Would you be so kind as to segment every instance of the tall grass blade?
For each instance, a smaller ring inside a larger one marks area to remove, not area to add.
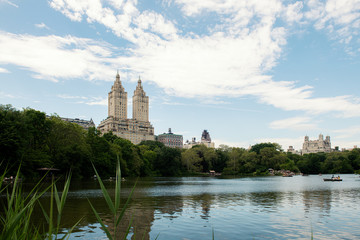
[[[40,200],[38,203],[40,207],[42,210],[44,216],[47,223],[48,225],[50,223],[50,219],[48,214],[47,213],[45,209],[41,203]]]
[[[7,192],[7,205],[4,206],[5,210],[3,215],[0,218],[0,226],[2,230],[0,234],[0,239],[20,239],[18,240],[27,239],[58,239],[57,237],[59,230],[61,215],[64,208],[65,202],[69,188],[71,175],[70,175],[67,180],[60,199],[54,181],[47,187],[41,191],[39,191],[42,181],[46,175],[39,181],[37,183],[26,195],[22,192],[22,186],[19,184],[20,166],[12,186],[12,190]],[[38,203],[48,224],[49,228],[45,232],[45,236],[40,234],[41,227],[36,227],[32,225],[31,219],[36,203]],[[51,189],[50,208],[49,215],[45,210],[39,200],[49,189]],[[57,227],[55,230],[53,221],[54,213],[54,197],[55,199],[56,205],[58,212],[57,218],[58,217]],[[72,227],[68,233],[64,235],[63,239],[67,236],[69,236],[74,228],[78,223]],[[5,174],[5,172],[0,178],[2,184]],[[0,192],[4,189],[2,185],[0,185]]]
[[[11,206],[13,206],[14,198],[17,194],[18,189],[19,190],[17,186],[19,177],[18,177],[20,173],[20,168],[19,166],[14,182],[12,192],[10,196],[10,199],[8,199],[8,209],[11,209]]]
[[[1,217],[1,224],[3,229],[0,235],[0,239],[18,239],[27,234],[32,234],[28,232],[30,227],[30,219],[35,203],[40,196],[37,193],[33,194],[28,202],[25,201],[22,193],[21,188],[18,184],[19,175],[19,171],[18,171],[11,193],[7,192],[7,201],[8,203],[5,209],[3,217]]]
[[[130,222],[128,226],[123,239],[126,240],[127,237],[130,231],[132,225],[133,219],[132,217],[130,220]]]
[[[7,171],[6,167],[3,173],[0,177],[0,194],[4,189],[5,191],[5,187],[3,188],[2,189],[2,184],[4,181]],[[3,163],[0,163],[0,167],[2,164]]]
[[[63,238],[64,240],[65,238],[65,236],[67,240],[68,239],[70,238],[70,235],[78,224],[82,221],[83,218],[81,218],[78,222],[74,223],[76,224],[72,226],[68,232]]]
[[[115,209],[118,210],[120,206],[120,201],[121,183],[121,173],[120,164],[119,155],[117,155],[117,159],[116,176],[115,193]]]
[[[125,204],[120,211],[121,183],[121,173],[119,156],[117,156],[116,178],[115,189],[115,198],[113,203],[108,192],[105,187],[97,171],[96,170],[94,164],[93,167],[94,169],[104,197],[110,210],[113,215],[114,231],[113,235],[112,236],[109,230],[101,219],[98,213],[93,206],[89,200],[89,202],[92,209],[97,219],[101,225],[109,239],[117,239],[117,229],[128,205],[135,188],[135,184]],[[131,221],[126,232],[125,239],[128,234],[128,232],[131,228]]]
[[[105,225],[97,212],[91,203],[90,200],[88,200],[91,207],[94,213],[96,218],[102,227],[106,234],[109,239],[111,240],[113,239],[108,229]]]
[[[59,194],[55,183],[53,183],[54,185],[55,197],[55,201],[58,213],[57,214],[57,221],[56,232],[56,236],[59,231],[61,220],[62,214],[66,200],[70,185],[71,179],[71,171],[70,174],[68,176],[64,185],[64,188],[61,195],[61,198],[59,198]],[[71,234],[71,231],[68,231],[68,233],[64,235],[66,236]],[[74,226],[73,226],[74,228],[77,224]]]
[[[136,181],[128,197],[126,202],[123,207],[117,220],[116,224],[117,226],[120,222],[124,214],[126,209],[127,209],[127,207],[131,200],[131,196],[132,196],[136,186],[137,182],[138,181]]]
[[[52,181],[51,188],[51,195],[50,200],[49,221],[48,238],[48,239],[52,239],[53,231],[54,233],[53,228],[53,202],[54,188],[54,184]]]
[[[111,212],[115,215],[116,213],[116,211],[113,203],[109,195],[109,194],[106,189],[97,171],[96,170],[94,164],[93,167],[97,177],[99,183],[104,197]]]

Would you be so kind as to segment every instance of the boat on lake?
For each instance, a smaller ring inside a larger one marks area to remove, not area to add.
[[[341,176],[336,177],[332,176],[331,178],[325,178],[322,180],[327,181],[341,181],[343,180],[339,177]]]

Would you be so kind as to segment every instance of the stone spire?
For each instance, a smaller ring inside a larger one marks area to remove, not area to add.
[[[141,86],[142,81],[141,80],[139,75],[138,84],[136,88],[136,90],[143,91],[142,84]]]
[[[117,70],[116,79],[113,86],[112,86],[111,90],[108,95],[108,115],[109,117],[113,117],[115,119],[126,119],[127,117],[127,94],[121,83],[119,71],[118,72]]]
[[[118,87],[122,88],[122,84],[121,84],[119,71],[117,69],[116,79],[114,83],[113,87]]]
[[[142,82],[139,75],[138,84],[135,91],[134,90],[133,101],[133,118],[139,121],[149,122],[149,99],[146,95],[145,91],[144,91],[142,86]]]

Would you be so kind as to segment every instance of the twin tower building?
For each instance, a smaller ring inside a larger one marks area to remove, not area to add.
[[[111,132],[119,137],[130,140],[133,144],[138,144],[142,141],[147,140],[155,140],[154,129],[149,120],[149,98],[143,89],[140,78],[139,78],[137,86],[134,92],[132,104],[133,111],[131,119],[127,118],[127,93],[121,83],[119,73],[117,73],[115,81],[108,95],[108,117],[100,123],[97,129],[102,133]]]

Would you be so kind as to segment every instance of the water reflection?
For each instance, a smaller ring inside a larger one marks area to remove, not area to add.
[[[222,179],[212,178],[145,178],[139,180],[130,204],[125,214],[119,230],[123,235],[128,225],[132,220],[131,239],[153,239],[160,233],[160,239],[211,239],[212,228],[214,228],[216,239],[242,239],[310,239],[312,228],[317,239],[341,238],[346,239],[355,239],[360,237],[360,223],[356,214],[360,209],[357,200],[360,196],[360,185],[354,175],[343,176],[344,181],[340,183],[326,183],[318,176],[285,178],[279,177]],[[97,182],[74,182],[71,186],[71,190],[65,206],[62,228],[66,229],[71,227],[81,218],[80,224],[71,238],[76,239],[103,239],[105,235],[101,229],[88,203],[88,198],[109,227],[114,231],[111,215],[103,198]],[[130,179],[122,184],[122,203],[125,203],[127,197],[131,190],[135,180]],[[110,196],[114,194],[114,183],[108,182],[105,184],[109,190]],[[49,197],[43,197],[42,202],[48,208]],[[39,216],[36,221],[42,221]],[[38,216],[42,213],[37,211]]]

